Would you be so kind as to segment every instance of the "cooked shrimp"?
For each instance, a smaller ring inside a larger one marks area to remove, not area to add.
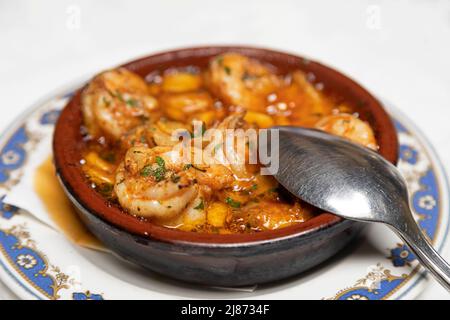
[[[153,134],[151,129],[149,125],[141,125],[135,128],[134,128],[121,137],[120,142],[120,146],[124,152],[133,147],[139,147],[137,146],[146,147],[152,147],[156,146],[156,145],[153,139]]]
[[[319,129],[327,132],[333,134],[346,138],[353,142],[358,143],[374,150],[378,150],[378,146],[372,129],[369,124],[360,119],[353,115],[347,114],[339,114],[337,115],[331,115],[323,118],[317,123],[315,127]]]
[[[223,164],[233,172],[234,176],[238,179],[248,179],[253,176],[247,169],[248,144],[249,138],[244,134],[239,137],[236,131],[227,131],[230,130],[243,129],[248,125],[244,120],[245,112],[230,115],[217,125],[216,129],[219,134],[214,138],[220,138],[212,143],[216,145],[214,152],[214,159]],[[227,141],[232,138],[234,141]],[[229,133],[234,135],[228,135]]]
[[[189,170],[191,175],[197,180],[200,185],[204,185],[208,186],[211,190],[216,191],[232,186],[233,182],[235,181],[235,177],[232,171],[227,167],[223,165],[219,164],[211,164],[209,165],[195,165],[190,166]]]
[[[183,214],[187,215],[189,221],[198,220],[201,214],[198,201],[207,201],[212,190],[226,187],[234,180],[231,172],[221,165],[203,165],[202,168],[185,163],[181,152],[171,147],[159,147],[149,148],[141,146],[132,148],[127,152],[124,162],[120,165],[116,173],[115,190],[119,203],[130,213],[135,215],[162,220],[178,219]]]
[[[281,83],[280,79],[265,66],[257,61],[235,53],[229,53],[218,56],[211,61],[209,69],[206,75],[206,83],[215,94],[220,97],[228,104],[254,111],[264,111],[266,104],[266,99],[267,95],[274,91]]]
[[[172,149],[167,147],[156,147],[151,149],[144,147],[136,147],[130,149],[127,153],[124,161],[118,169],[116,175],[115,192],[121,205],[132,214],[150,218],[167,219],[174,218],[184,210],[197,195],[198,191],[198,187],[182,170],[182,165],[178,160],[177,156],[171,153]]]
[[[92,80],[82,94],[82,110],[84,121],[90,135],[97,136],[104,134],[116,140],[122,137],[124,134],[151,118],[157,109],[158,104],[156,99],[149,94],[149,90],[145,81],[137,75],[123,68],[119,68],[101,73]]]
[[[121,145],[122,149],[127,150],[132,147],[139,146],[151,147],[158,146],[173,146],[179,143],[179,139],[175,138],[185,134],[190,136],[191,127],[183,123],[175,121],[170,121],[164,118],[160,118],[156,123],[140,125],[129,132],[121,138]]]
[[[206,218],[204,211],[199,209],[200,201],[207,201],[210,196],[211,192],[221,190],[232,186],[238,174],[245,174],[245,159],[241,161],[238,154],[232,150],[227,150],[227,155],[231,154],[236,164],[204,163],[202,156],[200,163],[186,163],[182,153],[181,143],[174,146],[160,146],[149,149],[147,145],[143,145],[131,148],[127,153],[124,161],[120,166],[116,174],[116,181],[115,190],[120,204],[132,214],[166,220],[184,218],[184,224]],[[228,116],[217,128],[224,133],[226,129],[238,128],[243,125],[243,114]],[[161,121],[155,124],[160,130],[187,129],[181,123]],[[202,149],[191,147],[191,160],[195,159],[194,154],[198,152],[203,153]]]

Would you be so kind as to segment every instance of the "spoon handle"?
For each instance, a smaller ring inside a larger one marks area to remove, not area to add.
[[[432,246],[420,229],[416,222],[415,222],[411,213],[403,216],[406,218],[402,225],[398,226],[393,226],[402,239],[406,242],[411,250],[422,263],[434,276],[439,283],[450,292],[450,266],[437,252]]]

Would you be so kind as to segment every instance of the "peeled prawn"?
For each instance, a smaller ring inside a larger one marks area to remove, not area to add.
[[[182,169],[181,163],[177,163],[176,158],[171,153],[171,148],[163,147],[148,148],[144,147],[136,147],[130,149],[127,153],[124,161],[117,170],[116,177],[115,192],[121,205],[132,214],[150,218],[167,219],[174,218],[188,206],[193,199],[197,196],[198,188]]]
[[[228,53],[219,56],[212,60],[206,78],[206,83],[215,94],[222,98],[225,102],[234,106],[254,111],[264,111],[267,103],[266,99],[267,95],[274,91],[281,83],[280,79],[265,66],[257,61],[236,53]]]
[[[178,137],[181,135],[190,135],[191,127],[180,122],[174,121],[170,121],[165,119],[161,119],[155,123],[149,123],[136,127],[121,138],[121,145],[122,149],[127,150],[132,147],[139,146],[151,147],[158,146],[173,146],[179,143]]]
[[[176,219],[185,215],[185,220],[192,222],[206,219],[204,208],[198,202],[208,200],[213,190],[227,187],[233,180],[233,174],[222,165],[201,165],[195,166],[185,163],[182,153],[173,147],[158,147],[150,148],[142,146],[131,148],[127,153],[124,161],[117,170],[114,190],[120,205],[133,215],[164,220]]]
[[[327,116],[323,118],[317,123],[315,127],[326,132],[346,138],[353,142],[358,143],[367,147],[374,150],[378,150],[378,146],[372,129],[369,124],[353,115],[349,114],[340,114],[334,115]]]
[[[82,110],[84,121],[90,135],[97,136],[104,134],[116,140],[120,138],[129,131],[134,128],[150,119],[157,109],[158,105],[157,100],[149,94],[149,90],[145,81],[139,76],[124,68],[120,68],[101,73],[93,79],[82,93]]]

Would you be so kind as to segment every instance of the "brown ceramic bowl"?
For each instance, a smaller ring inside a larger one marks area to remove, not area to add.
[[[92,190],[84,175],[80,164],[83,142],[80,128],[82,121],[80,106],[81,88],[64,109],[56,126],[54,137],[54,159],[59,177],[69,197],[78,209],[80,216],[90,230],[111,249],[126,259],[173,278],[196,283],[219,286],[239,286],[279,280],[302,272],[326,260],[343,248],[360,230],[361,224],[344,220],[328,213],[322,213],[306,222],[282,229],[252,234],[221,235],[186,232],[166,228],[140,220],[111,205],[100,195]],[[244,47],[203,47],[178,50],[152,55],[123,65],[144,77],[155,70],[190,65],[205,67],[213,56],[229,51],[237,52],[272,65],[281,75],[297,69],[316,75],[316,81],[324,84],[328,93],[342,98],[353,106],[363,119],[369,122],[374,131],[383,157],[396,164],[398,144],[396,132],[390,118],[381,105],[372,95],[355,82],[338,72],[319,63],[289,54],[264,49]]]

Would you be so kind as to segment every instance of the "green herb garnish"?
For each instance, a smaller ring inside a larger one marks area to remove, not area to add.
[[[167,170],[165,166],[165,160],[157,155],[156,160],[157,167],[155,168],[151,165],[147,165],[141,170],[140,175],[146,177],[153,176],[157,182],[164,180]]]
[[[231,75],[231,68],[227,66],[225,66],[224,69],[227,75]]]
[[[135,99],[129,98],[131,99],[128,99],[125,101],[127,105],[134,107],[138,106],[139,102]]]
[[[148,176],[152,175],[153,170],[151,165],[147,165],[141,170],[140,175],[144,177],[148,177]]]
[[[156,162],[158,166],[159,167],[153,170],[153,175],[155,178],[157,182],[161,181],[164,179],[166,172],[165,163],[164,159],[158,156],[156,158]]]
[[[157,182],[159,182],[163,180],[164,180],[165,176],[165,170],[161,169],[163,168],[159,168],[155,170],[154,169],[153,175],[155,178]]]
[[[233,198],[227,197],[225,201],[227,204],[234,208],[239,208],[241,207],[241,203],[232,199]]]
[[[204,202],[202,198],[201,201],[194,209],[197,210],[204,210]]]
[[[165,169],[165,163],[164,159],[158,156],[156,158],[156,163],[157,163],[159,167],[164,167]]]

